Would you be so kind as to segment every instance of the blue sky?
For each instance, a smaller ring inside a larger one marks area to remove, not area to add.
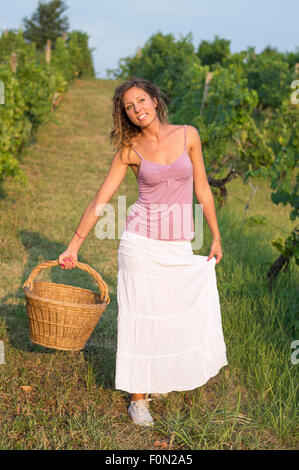
[[[152,0],[65,0],[65,4],[69,7],[65,14],[69,17],[70,28],[87,32],[89,36],[89,47],[97,48],[93,53],[93,57],[97,78],[107,78],[106,69],[116,68],[119,58],[134,54],[137,50],[138,46],[142,46],[149,37],[159,31],[165,34],[172,33],[178,40],[181,35],[185,36],[189,32],[193,32],[193,42],[196,48],[201,40],[213,40],[215,34],[231,41],[231,52],[237,52],[250,46],[254,46],[258,52],[268,45],[275,47],[280,51],[294,51],[299,44],[298,25],[298,0]],[[1,9],[0,22],[0,30],[11,29],[18,29],[22,24],[22,20],[26,15],[29,19],[38,6],[38,0],[0,0]]]

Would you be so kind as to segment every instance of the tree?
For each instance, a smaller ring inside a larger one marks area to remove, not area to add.
[[[262,51],[261,54],[268,55],[274,54],[275,55],[281,54],[283,57],[283,54],[281,53],[279,53],[278,49],[276,47],[272,47],[272,46],[268,44]]]
[[[25,39],[31,42],[35,42],[38,50],[43,50],[48,39],[50,38],[52,50],[55,46],[56,39],[69,29],[69,25],[67,16],[61,17],[62,13],[68,8],[65,4],[63,0],[53,0],[46,4],[40,1],[37,9],[32,15],[31,19],[23,18],[24,28],[25,28],[23,34]]]
[[[289,64],[290,68],[292,68],[296,65],[295,64],[299,62],[299,48],[297,45],[295,52],[285,52],[285,57],[287,61]]]
[[[172,33],[165,35],[161,32],[157,32],[148,39],[143,47],[138,49],[136,53],[133,57],[127,57],[119,60],[119,66],[117,70],[109,70],[108,72],[115,78],[128,79],[134,76],[138,76],[154,82],[157,86],[161,86],[162,91],[166,94],[168,100],[171,101],[175,93],[176,84],[181,80],[182,75],[187,66],[194,61],[194,47],[192,41],[192,32],[176,40]]]
[[[201,61],[202,65],[211,65],[217,63],[222,64],[223,60],[230,55],[230,40],[221,39],[216,34],[213,41],[202,40],[198,47],[197,54]]]
[[[269,107],[273,109],[280,107],[282,102],[289,94],[289,89],[292,79],[293,71],[289,69],[289,65],[282,53],[276,53],[273,49],[270,53],[269,49],[268,52],[264,52],[250,58],[247,65],[247,70],[248,88],[256,90],[259,97],[259,107],[263,109]]]

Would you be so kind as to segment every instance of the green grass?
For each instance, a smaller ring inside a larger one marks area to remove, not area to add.
[[[30,342],[25,300],[22,286],[33,268],[43,261],[56,259],[67,246],[84,210],[99,188],[108,169],[113,155],[109,141],[111,125],[111,98],[117,82],[110,80],[76,80],[55,112],[56,122],[50,122],[40,127],[34,141],[23,153],[21,167],[28,176],[28,185],[24,187],[12,179],[6,180],[1,189],[0,254],[0,337],[5,343],[5,364],[0,365],[0,416],[1,424],[0,449],[156,449],[154,441],[166,441],[171,449],[298,449],[298,376],[299,366],[291,363],[291,342],[299,337],[295,324],[295,314],[298,310],[297,268],[292,261],[289,271],[281,273],[272,292],[266,287],[265,274],[277,255],[270,241],[291,227],[287,208],[275,206],[270,200],[269,184],[261,179],[253,181],[258,188],[245,212],[243,201],[248,201],[252,189],[235,179],[228,187],[229,197],[226,206],[218,209],[217,214],[223,241],[224,258],[216,268],[221,305],[223,327],[229,364],[203,386],[192,391],[172,392],[165,398],[151,402],[150,407],[157,424],[154,429],[141,428],[131,423],[127,415],[129,394],[114,389],[117,313],[116,285],[118,240],[99,240],[92,231],[79,252],[79,261],[86,263],[98,271],[108,285],[111,301],[83,351],[73,353],[43,348]],[[97,291],[97,286],[87,273],[77,269],[68,271],[52,268],[41,272],[37,278],[81,287]],[[126,177],[111,201],[117,213],[117,196],[127,194],[127,207],[137,199],[137,182],[130,168]],[[204,232],[204,245],[198,253],[208,254],[210,236],[205,223]]]

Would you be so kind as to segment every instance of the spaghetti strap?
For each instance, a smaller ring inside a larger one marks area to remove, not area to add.
[[[142,160],[143,158],[136,149],[133,148],[135,147],[131,147],[138,155]]]
[[[185,129],[185,149],[184,149],[186,152],[187,148],[187,141],[186,130],[186,126],[187,128],[186,124],[184,125]]]

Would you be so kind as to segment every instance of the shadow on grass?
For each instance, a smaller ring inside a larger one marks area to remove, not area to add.
[[[28,253],[20,284],[16,291],[10,292],[0,300],[0,317],[2,325],[0,323],[0,335],[3,337],[7,336],[10,346],[20,351],[46,355],[58,354],[59,350],[43,347],[31,342],[26,307],[26,300],[22,286],[29,276],[33,268],[42,263],[49,260],[55,260],[67,247],[62,243],[54,242],[35,232],[22,231],[19,235]],[[92,364],[96,364],[95,375],[97,384],[114,389],[115,358],[116,352],[116,324],[117,300],[114,294],[109,293],[110,297],[110,303],[106,308],[87,343],[82,351],[88,368]],[[80,287],[99,293],[98,285],[93,277],[87,273],[79,269],[63,270],[59,266],[43,270],[36,276],[34,280],[46,280],[43,271],[47,271],[46,276],[47,281]],[[105,276],[104,280],[108,286],[116,283],[114,278]],[[95,261],[94,269],[100,273],[99,267]],[[79,262],[85,263],[84,259],[79,255]],[[102,263],[105,262],[105,256],[101,253]],[[63,356],[67,351],[61,351]],[[11,259],[3,260],[9,262]]]

